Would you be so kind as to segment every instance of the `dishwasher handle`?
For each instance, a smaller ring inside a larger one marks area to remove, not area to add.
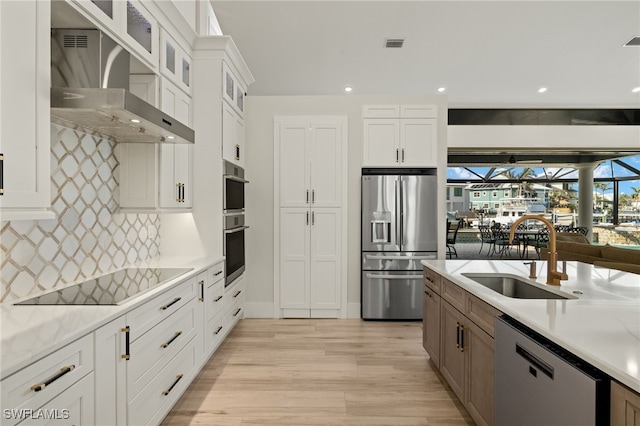
[[[554,368],[550,365],[539,358],[520,345],[516,343],[516,353],[522,357],[548,377],[553,381],[554,375]],[[536,377],[536,370],[530,367],[530,373]]]

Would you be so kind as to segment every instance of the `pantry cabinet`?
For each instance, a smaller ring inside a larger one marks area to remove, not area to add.
[[[363,167],[437,167],[437,147],[438,143],[436,106],[385,105],[381,106],[364,105],[363,110]]]
[[[20,220],[49,219],[55,217],[51,211],[50,180],[50,140],[53,136],[50,124],[50,35],[51,3],[40,1],[1,1],[0,6],[0,210],[0,220]],[[18,43],[15,37],[20,34]]]
[[[482,425],[492,425],[494,421],[494,319],[502,313],[429,269],[424,267],[425,281],[423,331],[423,345],[432,358],[436,355],[440,362],[434,361],[441,373],[477,424]],[[439,335],[439,347],[435,341]]]
[[[307,210],[296,208],[282,208],[280,215],[280,307],[284,312],[284,316],[299,317],[336,317],[341,306],[341,235],[342,233],[340,208],[327,208]]]
[[[276,308],[284,317],[338,317],[343,307],[345,282],[344,275],[345,261],[342,247],[346,246],[343,228],[344,218],[346,162],[346,117],[301,116],[297,117],[276,117],[274,124],[275,133],[274,138],[276,155],[275,200],[277,208],[275,229],[277,230],[276,245],[279,249],[276,258],[277,292],[279,298]]]
[[[324,123],[321,117],[316,121],[278,120],[276,137],[279,143],[280,163],[278,168],[280,189],[279,207],[337,207],[341,205],[343,177],[341,172],[343,152],[346,146],[344,142],[346,137],[343,133],[343,121],[327,119]]]
[[[222,109],[222,142],[223,158],[226,160],[243,168],[245,167],[245,153],[244,130],[244,120],[230,104],[223,102]]]

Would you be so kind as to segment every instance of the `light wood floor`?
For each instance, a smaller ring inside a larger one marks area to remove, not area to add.
[[[441,381],[421,344],[422,329],[420,322],[387,322],[352,320],[281,320],[245,319],[238,324],[165,419],[162,425],[342,425],[372,426],[377,425],[470,425],[474,424],[449,387]]]

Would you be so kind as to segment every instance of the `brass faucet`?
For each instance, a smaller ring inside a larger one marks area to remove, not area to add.
[[[510,232],[509,243],[511,243],[515,235],[517,225],[527,220],[537,220],[543,223],[549,230],[549,241],[548,248],[549,252],[547,262],[547,284],[552,285],[560,285],[560,280],[568,280],[568,276],[565,271],[559,272],[557,269],[558,254],[556,248],[556,232],[552,223],[544,217],[537,215],[527,215],[519,218],[511,225]]]

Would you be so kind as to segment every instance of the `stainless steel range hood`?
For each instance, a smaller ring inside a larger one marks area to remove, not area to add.
[[[51,120],[68,127],[80,129],[86,132],[119,142],[142,143],[194,143],[195,133],[192,129],[129,92],[129,53],[99,30],[85,30],[53,29],[52,33],[51,102]]]

